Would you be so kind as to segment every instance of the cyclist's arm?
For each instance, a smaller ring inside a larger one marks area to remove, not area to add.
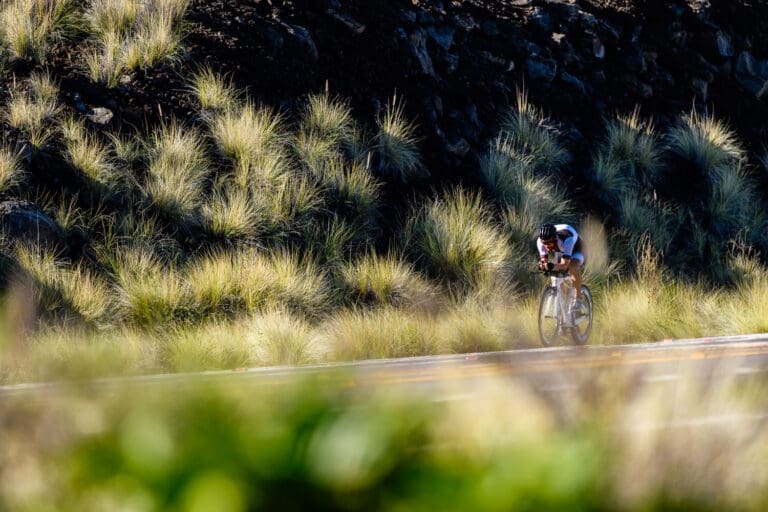
[[[548,252],[540,238],[537,238],[537,247],[539,255],[539,267],[543,270],[548,261]]]

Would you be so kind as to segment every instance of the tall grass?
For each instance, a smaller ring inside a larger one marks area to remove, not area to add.
[[[569,156],[567,151],[558,140],[559,131],[556,126],[544,112],[529,102],[527,92],[523,90],[517,90],[516,105],[508,110],[502,117],[500,135],[508,141],[514,149],[516,153],[525,156],[529,156],[536,171],[553,172],[568,160]]]
[[[404,109],[404,103],[395,95],[385,108],[381,117],[377,120],[378,126],[378,131],[376,135],[376,151],[379,161],[379,170],[385,174],[391,175],[405,182],[421,174],[425,171],[418,146],[417,128],[415,124],[407,120]]]
[[[72,266],[59,259],[53,251],[21,245],[14,250],[15,257],[24,274],[31,282],[33,293],[38,306],[43,313],[58,317],[74,317],[94,326],[105,326],[120,320],[120,315],[115,313],[112,292],[106,280],[79,264]]]
[[[261,312],[273,309],[285,309],[309,317],[313,317],[328,309],[331,297],[326,275],[311,259],[299,257],[295,252],[280,249],[263,253],[250,249],[239,249],[232,252],[215,253],[200,259],[193,260],[186,268],[189,277],[185,284],[187,299],[199,316],[245,312]]]
[[[239,95],[231,81],[217,74],[208,66],[203,67],[193,75],[189,88],[198,101],[201,108],[205,110],[220,111],[230,109],[235,107]]]
[[[0,360],[0,380],[7,382],[37,382],[73,379],[108,378],[120,375],[129,375],[158,372],[164,369],[163,365],[161,340],[154,338],[145,332],[129,327],[96,330],[80,326],[76,327],[70,326],[47,326],[27,339],[26,350],[20,355],[25,363],[21,365],[19,360]]]
[[[20,155],[13,152],[9,147],[0,147],[0,194],[5,193],[14,187],[20,184],[24,180],[26,173],[21,165]]]
[[[292,365],[312,363],[318,359],[318,351],[308,325],[305,321],[284,311],[274,310],[253,316],[234,323],[209,322],[200,326],[178,328],[169,335],[167,342],[167,366],[174,371],[196,371],[218,369],[230,369],[260,366]]]
[[[750,177],[742,166],[734,167],[724,167],[713,169],[711,176],[711,194],[710,199],[707,203],[707,210],[714,223],[714,230],[716,234],[725,239],[734,237],[740,229],[753,230],[753,233],[744,233],[750,237],[757,235],[761,241],[765,239],[761,233],[755,232],[763,228],[763,220],[756,189]]]
[[[126,65],[124,62],[124,54],[135,47],[130,46],[128,41],[117,33],[113,32],[109,32],[102,35],[99,42],[90,48],[84,50],[83,55],[84,66],[90,77],[94,82],[106,84],[109,87],[114,87],[118,85],[120,80],[126,71]]]
[[[621,166],[631,183],[648,187],[653,185],[656,181],[661,169],[661,149],[655,131],[652,120],[645,120],[641,118],[639,107],[636,107],[630,115],[617,115],[615,120],[608,122],[606,130],[606,138],[602,150],[602,157]]]
[[[5,120],[12,126],[25,133],[34,148],[38,148],[44,145],[52,136],[51,122],[61,109],[58,100],[58,87],[48,73],[33,73],[26,84],[18,84],[10,90],[10,98],[3,111]]]
[[[47,313],[56,311],[61,305],[58,279],[62,262],[58,260],[54,251],[26,245],[19,245],[15,250],[13,255],[22,273],[19,279],[27,279],[31,282],[32,291],[37,307],[43,312]]]
[[[727,244],[738,238],[744,239],[747,243],[762,247],[767,243],[764,234],[765,218],[758,206],[756,185],[746,164],[746,152],[736,133],[726,123],[707,114],[699,114],[695,110],[681,118],[679,125],[671,129],[668,139],[671,153],[678,158],[682,175],[670,177],[670,195],[681,203],[681,221],[692,226],[687,232],[689,243],[685,251],[694,257],[685,261],[682,249],[679,256],[687,263],[699,265],[707,261],[708,273],[715,280],[727,279],[729,272],[725,257]]]
[[[421,309],[434,307],[438,299],[437,292],[429,282],[417,273],[411,265],[394,255],[380,256],[375,253],[369,253],[352,262],[342,265],[338,271],[341,291],[350,295],[353,301],[361,304],[388,305]]]
[[[147,178],[143,186],[143,192],[158,209],[174,219],[179,220],[192,214],[201,206],[203,199],[203,188],[210,172],[210,163],[205,151],[202,135],[193,129],[186,129],[177,122],[172,122],[163,126],[152,134],[149,149],[149,161]]]
[[[202,206],[200,214],[204,227],[215,237],[227,240],[249,239],[265,228],[259,225],[265,215],[262,204],[254,200],[247,191],[236,189],[223,189],[218,186]]]
[[[245,326],[248,336],[248,342],[254,350],[259,365],[266,366],[310,364],[320,361],[324,356],[324,349],[313,335],[310,325],[302,318],[280,310],[271,310],[252,317],[248,320]]]
[[[85,19],[90,26],[92,32],[98,36],[105,36],[108,34],[115,34],[123,36],[127,36],[131,31],[143,14],[144,8],[144,2],[140,0],[92,0],[88,9],[85,13]]]
[[[0,9],[0,40],[3,46],[9,49],[13,58],[40,62],[44,61],[49,50],[56,42],[70,35],[77,30],[79,24],[79,17],[76,9],[78,4],[73,0],[8,0]]]
[[[317,179],[326,199],[328,208],[347,218],[364,226],[375,223],[380,201],[380,183],[364,168],[359,164],[346,162],[338,157],[324,161],[319,167],[311,167],[311,174]]]
[[[309,96],[301,116],[299,132],[316,136],[335,146],[340,146],[353,138],[355,129],[353,116],[348,102],[338,98],[331,98],[327,90],[324,94],[314,94]]]
[[[131,323],[141,326],[157,327],[187,318],[190,313],[190,303],[187,285],[175,264],[163,261],[148,247],[135,247],[130,249],[126,247],[121,249],[115,256],[114,265],[114,272],[119,310]]]
[[[164,62],[174,61],[180,58],[183,50],[182,37],[180,26],[180,20],[186,10],[189,0],[175,0],[173,1],[161,1],[156,4],[156,12],[149,14],[138,28],[135,35],[135,40],[140,49],[140,58],[126,58],[126,63],[129,69],[138,69],[143,66],[152,67]]]
[[[538,336],[526,303],[514,294],[505,295],[499,294],[494,301],[479,301],[471,299],[453,306],[426,321],[434,322],[438,337],[444,344],[446,353],[463,353],[495,351],[526,347],[539,346]]]
[[[303,238],[306,245],[318,261],[329,266],[337,266],[350,258],[359,242],[360,229],[337,215],[330,216],[330,218],[308,224],[302,233]]]
[[[401,309],[383,308],[374,310],[344,310],[333,316],[324,326],[322,331],[323,341],[329,348],[329,357],[333,360],[356,360],[416,356],[441,353],[443,341],[438,338],[434,323],[424,321],[423,317]]]
[[[675,154],[695,165],[706,179],[715,169],[722,167],[732,167],[741,162],[745,156],[745,152],[735,132],[724,122],[708,114],[699,114],[694,110],[680,119],[680,123],[671,130],[668,135],[670,149]]]
[[[507,240],[497,223],[492,217],[491,211],[478,193],[471,193],[460,188],[448,192],[424,205],[410,221],[406,229],[406,245],[414,258],[429,274],[448,285],[466,289],[488,286],[496,281],[504,280],[507,261],[509,253]]]
[[[111,149],[94,134],[88,133],[84,123],[69,117],[62,122],[66,148],[65,159],[69,165],[82,172],[93,181],[111,187],[116,187],[119,180],[116,179],[117,169],[112,157]]]
[[[221,316],[232,316],[245,308],[244,293],[266,295],[269,283],[251,281],[246,285],[243,281],[243,276],[254,271],[255,266],[245,267],[245,259],[242,255],[235,252],[216,252],[193,259],[185,266],[185,273],[190,290],[190,300],[201,318]],[[254,286],[251,290],[245,291],[245,286]]]
[[[595,330],[592,335],[606,343],[630,343],[638,339],[657,341],[670,338],[686,338],[734,334],[723,322],[722,309],[724,304],[734,299],[733,295],[697,279],[695,271],[691,273],[688,280],[674,279],[664,266],[662,255],[647,238],[639,242],[635,258],[637,262],[634,276],[629,276],[601,290],[596,315],[601,321],[595,324]]]
[[[759,333],[768,331],[768,322],[763,312],[768,302],[768,280],[765,274],[764,266],[761,275],[750,280],[744,280],[738,284],[736,299],[728,302],[720,310],[721,320],[725,325],[725,330],[734,333]]]
[[[252,191],[252,197],[264,205],[268,230],[275,238],[281,238],[306,231],[307,227],[316,225],[316,215],[323,209],[324,205],[321,188],[315,180],[307,176],[288,176],[281,186],[274,187],[268,186],[254,187]]]
[[[630,193],[619,198],[618,213],[620,221],[619,233],[626,237],[627,247],[630,251],[644,238],[648,237],[653,245],[657,250],[666,251],[672,243],[674,237],[677,233],[679,219],[675,215],[672,209],[662,203],[654,201],[648,198],[636,196]]]
[[[209,128],[214,139],[223,155],[231,159],[237,164],[247,164],[258,161],[259,156],[267,152],[278,152],[286,139],[282,116],[265,107],[259,107],[249,101],[235,108],[226,110],[212,117],[209,122]]]
[[[267,297],[269,302],[264,305],[263,298],[255,297],[245,290],[246,304],[252,309],[264,309],[265,305],[282,307],[297,313],[303,314],[309,317],[317,317],[331,306],[326,272],[320,268],[311,257],[299,255],[296,251],[282,250],[273,250],[266,257],[268,271],[266,275],[262,275],[259,266],[255,267],[255,273],[249,268],[244,280],[248,285],[252,283],[257,284],[265,279],[268,284],[269,293]],[[261,299],[254,302],[254,298]]]
[[[567,221],[572,218],[572,210],[564,190],[556,186],[548,176],[536,175],[531,157],[519,154],[513,143],[509,138],[501,136],[495,139],[482,159],[480,164],[481,176],[487,190],[496,198],[499,203],[513,213],[509,215],[514,240],[529,239],[533,232],[529,228],[538,226],[548,220]],[[516,222],[512,217],[521,219]]]
[[[85,51],[84,58],[86,67],[92,79],[112,87],[116,86],[123,75],[129,71],[174,62],[179,59],[184,50],[182,42],[183,34],[181,22],[189,5],[189,0],[153,0],[146,2],[140,2],[133,0],[98,0],[91,3],[86,10],[85,19],[94,38],[93,44]]]
[[[301,160],[308,166],[313,167],[319,166],[326,160],[341,157],[369,167],[368,160],[371,150],[369,143],[353,116],[349,102],[336,97],[331,97],[327,89],[323,93],[309,95],[302,110],[294,144],[296,152]]]

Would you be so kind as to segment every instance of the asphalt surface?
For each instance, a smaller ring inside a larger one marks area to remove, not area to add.
[[[302,378],[312,379],[320,385],[350,388],[383,387],[403,387],[425,390],[438,389],[445,383],[458,382],[469,390],[475,384],[494,378],[509,378],[542,390],[574,387],[607,372],[631,374],[634,379],[644,383],[660,383],[691,379],[706,381],[737,378],[768,378],[768,334],[747,335],[666,341],[625,345],[596,345],[555,347],[483,353],[429,356],[396,359],[374,360],[295,367],[277,367],[98,379],[79,384],[105,390],[125,386],[193,386],[205,382],[251,384],[265,392],[273,387],[293,383]],[[35,394],[58,388],[66,383],[49,382],[0,386],[0,397],[23,394]]]

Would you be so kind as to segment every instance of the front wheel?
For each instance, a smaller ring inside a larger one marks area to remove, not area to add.
[[[591,331],[593,320],[593,302],[591,293],[587,287],[583,285],[581,289],[584,304],[580,311],[574,311],[570,312],[572,316],[573,325],[571,332],[573,342],[578,345],[582,345],[586,343]]]
[[[538,325],[540,337],[542,344],[546,346],[552,345],[562,330],[562,316],[559,308],[557,291],[556,287],[548,286],[542,292],[539,306]]]

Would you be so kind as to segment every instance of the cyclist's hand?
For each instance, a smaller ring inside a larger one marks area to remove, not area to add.
[[[544,261],[539,262],[539,267],[541,271],[550,271],[553,269],[554,265],[552,262]]]

